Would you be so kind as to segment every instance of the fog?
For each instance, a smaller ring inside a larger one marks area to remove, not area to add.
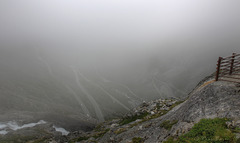
[[[160,98],[184,98],[202,78],[214,72],[218,56],[227,56],[234,52],[239,52],[240,39],[240,2],[236,0],[203,0],[199,1],[189,0],[98,0],[0,0],[0,96],[1,100],[0,111],[0,120],[25,119],[48,120],[70,128],[77,122],[81,121],[93,123],[107,119],[124,113],[142,102]],[[58,117],[65,115],[67,122],[63,119],[59,122]]]

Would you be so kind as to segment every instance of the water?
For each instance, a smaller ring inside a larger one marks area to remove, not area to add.
[[[17,130],[25,128],[33,127],[40,124],[45,124],[46,122],[42,120],[38,121],[40,122],[34,123],[30,123],[22,125],[23,126],[18,125],[16,121],[10,121],[6,123],[0,123],[0,134],[3,135],[7,134],[9,131],[10,130],[16,131]]]
[[[52,127],[56,130],[55,131],[63,133],[61,134],[63,135],[68,135],[69,133],[70,132],[66,130],[63,128],[54,126]]]

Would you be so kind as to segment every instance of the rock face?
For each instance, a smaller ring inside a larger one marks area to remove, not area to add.
[[[90,138],[92,136],[98,132],[97,130],[81,136],[87,136],[92,140],[87,140],[87,138],[84,140],[78,138],[78,141],[83,142],[92,142],[94,141],[106,143],[105,142],[115,143],[120,142],[124,143],[129,142],[133,142],[137,139],[141,142],[151,143],[154,142],[162,142],[170,136],[178,136],[187,132],[192,128],[194,124],[198,122],[203,118],[208,118],[223,117],[230,118],[232,121],[227,124],[230,126],[240,126],[238,123],[240,122],[240,89],[239,85],[232,83],[219,81],[215,82],[210,79],[206,80],[197,86],[191,93],[186,101],[176,107],[171,106],[177,102],[176,100],[158,100],[147,103],[143,103],[140,107],[136,108],[131,112],[121,119],[105,122],[98,127],[99,131],[107,130],[104,134],[96,138]],[[134,117],[138,114],[142,113],[147,111],[147,115],[140,119],[131,122],[126,124],[121,124],[122,120],[127,118]],[[171,110],[169,109],[174,108]]]

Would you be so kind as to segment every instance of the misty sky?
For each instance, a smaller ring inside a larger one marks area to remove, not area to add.
[[[138,61],[151,60],[153,56],[158,56],[165,60],[170,58],[183,62],[199,59],[203,56],[216,58],[221,54],[227,55],[239,49],[240,26],[240,18],[239,1],[235,0],[131,0],[103,0],[99,1],[95,0],[0,0],[0,50],[22,48],[28,55],[29,49],[36,49],[46,55],[67,64],[74,63],[78,64],[83,61],[89,61],[84,64],[97,63],[101,60],[101,64],[107,67],[116,65],[119,67],[130,63],[134,64]]]
[[[227,56],[234,52],[239,52],[240,42],[240,0],[234,0],[0,0],[0,112],[7,115],[1,114],[0,119],[7,117],[12,114],[28,111],[35,114],[42,113],[38,118],[46,120],[50,119],[54,121],[61,120],[66,124],[63,115],[69,123],[76,120],[71,117],[90,117],[102,121],[113,115],[126,111],[138,105],[144,100],[152,100],[158,98],[183,98],[205,77],[215,72],[218,56]],[[75,126],[79,124],[70,123]],[[60,114],[55,116],[51,114]]]

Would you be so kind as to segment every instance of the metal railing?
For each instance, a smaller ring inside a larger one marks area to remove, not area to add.
[[[240,83],[240,54],[233,53],[232,56],[226,57],[219,57],[217,65],[217,68],[215,80],[218,81],[218,80],[227,81],[233,82]]]

